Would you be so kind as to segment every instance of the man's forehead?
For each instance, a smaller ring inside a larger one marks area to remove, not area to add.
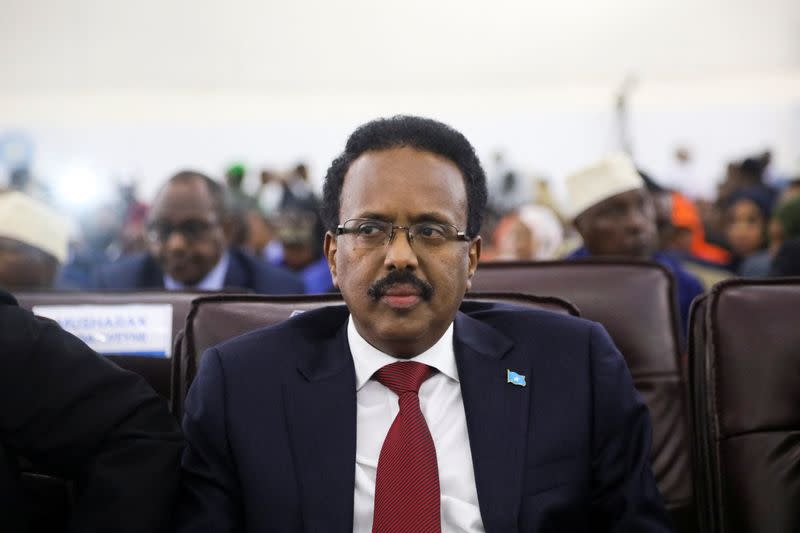
[[[450,190],[456,194],[466,192],[463,175],[454,162],[435,153],[406,147],[366,152],[353,161],[344,177],[343,189],[348,189],[350,193],[357,188],[362,194],[367,192],[384,197],[387,188],[404,188],[413,182],[414,188],[408,187],[404,195],[418,197],[440,189],[452,189],[456,187],[461,190]]]
[[[340,220],[366,217],[390,220],[410,220],[430,218],[459,225],[464,224],[467,216],[467,195],[465,182],[459,167],[448,158],[431,152],[410,147],[396,147],[364,152],[350,166],[345,175],[340,197],[339,214]]]
[[[647,197],[647,192],[643,187],[641,188],[634,189],[617,194],[605,199],[602,201],[595,204],[594,208],[601,209],[610,206],[623,204],[637,201],[643,198]]]
[[[213,206],[213,199],[206,185],[196,180],[190,181],[183,181],[166,184],[157,195],[153,203],[153,207],[156,208],[166,204],[190,205]]]
[[[181,218],[201,218],[205,219],[213,217],[216,211],[213,198],[208,190],[202,183],[192,182],[177,182],[165,186],[157,195],[150,210],[149,215],[150,219]]]
[[[378,173],[386,173],[390,172],[401,173],[411,170],[424,170],[428,173],[450,173],[454,172],[463,178],[460,170],[454,161],[444,156],[425,149],[408,146],[398,146],[375,150],[368,150],[361,154],[351,163],[345,176],[345,181],[349,175],[372,175]]]

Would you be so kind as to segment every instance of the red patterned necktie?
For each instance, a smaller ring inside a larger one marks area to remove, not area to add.
[[[374,510],[373,533],[441,532],[439,476],[434,442],[420,408],[418,393],[420,385],[433,374],[434,369],[425,364],[413,362],[397,362],[381,368],[376,374],[376,380],[398,395],[399,411],[387,434],[381,450],[377,467]]]

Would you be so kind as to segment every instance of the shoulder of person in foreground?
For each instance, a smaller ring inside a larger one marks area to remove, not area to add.
[[[0,304],[0,343],[4,348],[0,363],[0,430],[5,445],[17,455],[26,457],[48,473],[75,481],[75,506],[72,511],[72,529],[76,531],[160,531],[168,526],[179,479],[179,459],[183,446],[182,435],[166,404],[140,376],[124,370],[98,355],[77,338],[60,328],[56,323],[9,304]]]

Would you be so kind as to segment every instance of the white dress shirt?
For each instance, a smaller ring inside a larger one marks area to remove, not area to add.
[[[166,274],[163,275],[165,289],[170,290],[182,290],[186,289],[214,291],[223,289],[225,280],[230,260],[228,252],[224,252],[219,261],[211,271],[201,280],[195,286],[188,286]]]
[[[435,446],[440,481],[442,532],[484,532],[480,512],[463,402],[453,347],[453,324],[433,347],[411,360],[432,366],[439,371],[422,383],[419,392],[420,406],[431,433]],[[399,410],[397,395],[371,377],[384,366],[399,360],[374,348],[356,330],[353,321],[349,318],[347,331],[349,344],[355,365],[357,396],[357,433],[353,531],[358,532],[371,532],[373,519],[376,471],[381,448],[389,429]]]

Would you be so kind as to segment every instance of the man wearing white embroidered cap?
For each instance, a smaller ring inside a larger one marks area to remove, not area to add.
[[[654,205],[642,179],[631,160],[625,154],[617,153],[609,156],[568,176],[566,182],[569,201],[566,212],[583,239],[585,245],[568,256],[572,259],[596,256],[626,258],[652,259],[666,266],[673,274],[677,282],[679,307],[684,325],[688,323],[689,310],[692,300],[703,291],[702,284],[676,261],[657,251],[657,236]]]
[[[0,190],[0,287],[12,290],[28,288],[44,288],[52,286],[59,264],[64,262],[67,256],[69,238],[71,225],[69,221],[44,204],[20,192]]]

